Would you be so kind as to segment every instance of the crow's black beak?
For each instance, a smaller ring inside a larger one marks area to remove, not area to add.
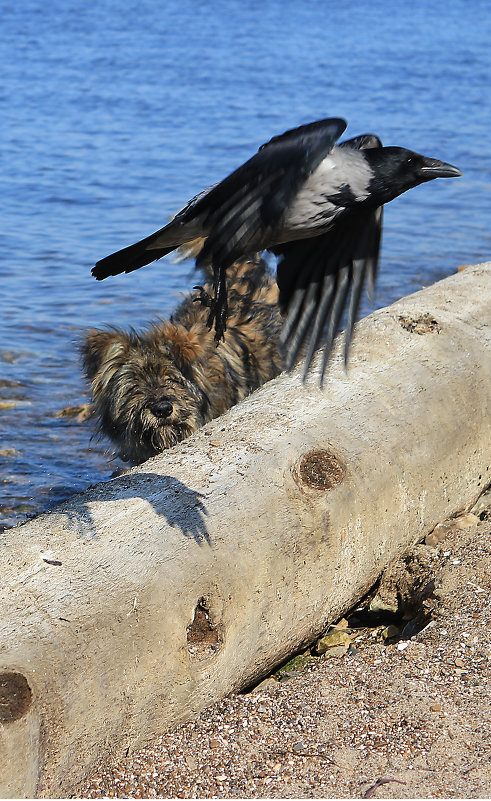
[[[424,179],[428,180],[436,178],[457,177],[462,176],[462,172],[458,168],[454,166],[436,159],[428,158],[425,157],[420,167],[419,172]]]

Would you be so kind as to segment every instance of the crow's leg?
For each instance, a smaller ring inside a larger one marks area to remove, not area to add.
[[[227,327],[228,309],[227,280],[225,268],[219,267],[215,272],[215,308],[214,312],[215,324],[215,339],[217,343],[223,338]]]
[[[218,344],[224,337],[228,314],[226,275],[226,270],[222,267],[214,267],[214,299],[201,287],[194,287],[200,290],[200,294],[196,300],[199,300],[202,304],[210,309],[207,321],[207,325],[210,331],[214,324],[215,330],[215,340]]]
[[[224,338],[224,334],[227,326],[228,308],[227,296],[226,273],[225,268],[219,267],[214,267],[214,298],[201,286],[195,286],[192,288],[199,291],[198,297],[194,298],[194,302],[199,302],[204,306],[210,309],[207,321],[207,325],[210,330],[215,324],[215,340],[218,344],[220,340]]]

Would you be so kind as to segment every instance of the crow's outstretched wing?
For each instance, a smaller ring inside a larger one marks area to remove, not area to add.
[[[331,230],[314,238],[281,244],[271,249],[278,257],[277,280],[280,292],[279,301],[282,312],[286,315],[281,337],[288,369],[292,367],[301,348],[307,338],[304,373],[305,378],[315,350],[326,331],[321,377],[322,382],[334,339],[347,304],[348,312],[345,342],[345,363],[347,360],[353,329],[365,280],[373,287],[377,270],[382,228],[383,207],[372,210],[349,210],[340,214]],[[380,140],[375,135],[362,135],[338,146],[365,149],[382,146]]]
[[[226,268],[245,253],[264,248],[269,232],[273,230],[289,207],[300,187],[332,148],[347,125],[342,119],[325,119],[288,131],[264,144],[253,157],[226,178],[196,204],[193,210],[194,215],[203,214],[203,227],[209,233],[199,260],[210,261],[217,267]]]
[[[344,120],[334,118],[321,120],[290,130],[262,145],[255,155],[221,182],[193,198],[175,217],[170,223],[142,240],[100,260],[91,272],[100,281],[108,276],[132,271],[164,256],[180,245],[198,236],[209,234],[199,258],[200,262],[210,262],[217,267],[226,268],[244,254],[264,248],[264,238],[285,212],[301,185],[332,148],[347,126]],[[190,229],[188,224],[201,219],[200,230]]]

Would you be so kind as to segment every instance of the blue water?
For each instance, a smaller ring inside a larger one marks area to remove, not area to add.
[[[77,341],[85,327],[109,324],[138,326],[159,315],[168,315],[194,280],[190,263],[158,262],[139,271],[98,283],[89,274],[94,261],[160,227],[187,199],[243,162],[268,138],[298,124],[327,116],[344,116],[349,122],[347,136],[373,130],[388,144],[401,145],[457,164],[465,178],[434,182],[411,191],[387,207],[380,278],[375,306],[381,306],[455,271],[458,265],[491,259],[491,159],[489,139],[491,128],[491,14],[488,0],[438,0],[396,4],[392,0],[348,1],[236,0],[194,1],[68,0],[2,0],[0,19],[0,179],[2,183],[0,250],[0,482],[0,523],[10,525],[111,474],[118,464],[93,437],[90,425],[54,417],[61,408],[88,400],[78,364]]]

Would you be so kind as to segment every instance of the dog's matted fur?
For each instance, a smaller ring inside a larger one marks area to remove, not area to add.
[[[242,399],[252,391],[281,372],[282,360],[278,350],[278,341],[281,325],[276,284],[263,259],[256,256],[236,262],[229,277],[229,315],[225,339],[217,348],[212,331],[207,328],[208,310],[190,296],[186,297],[169,321],[162,321],[141,332],[114,329],[89,331],[81,346],[84,372],[90,383],[92,399],[100,430],[113,441],[122,459],[138,463],[177,443]],[[209,280],[202,291],[213,292]]]

